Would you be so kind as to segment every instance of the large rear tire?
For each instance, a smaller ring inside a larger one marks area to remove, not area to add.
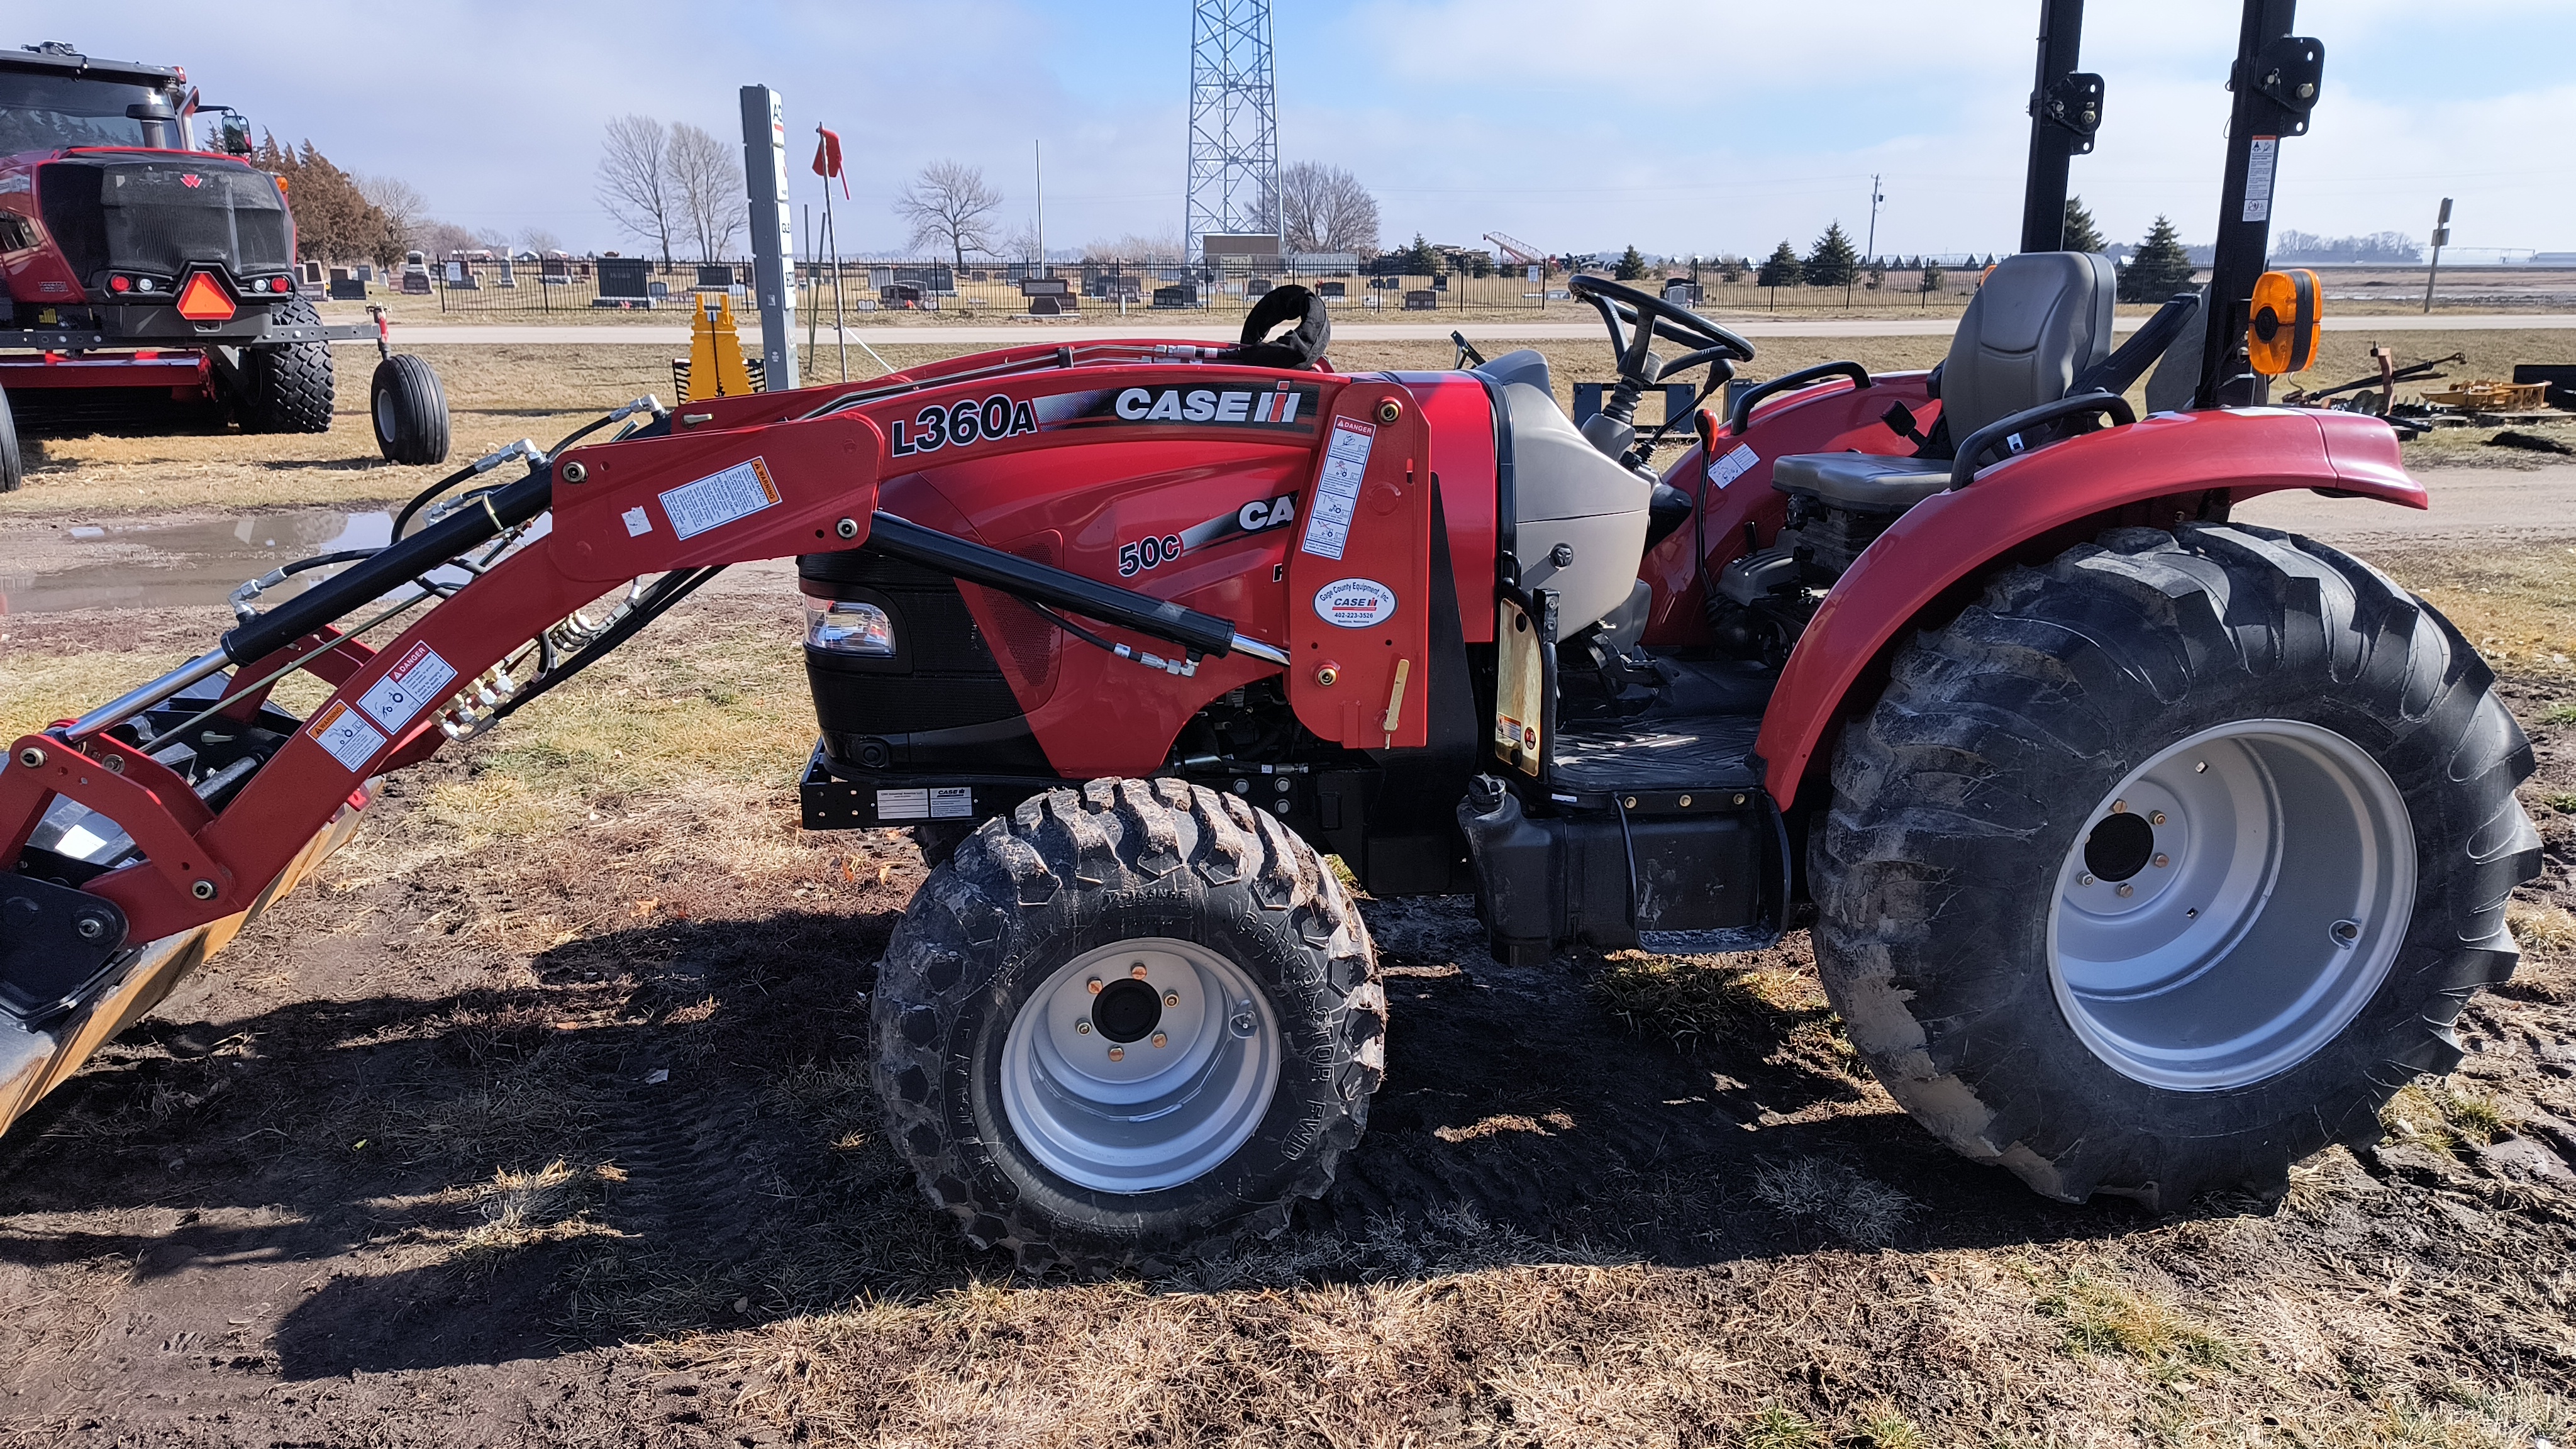
[[[1045,795],[982,827],[923,883],[888,946],[875,991],[876,1085],[894,1139],[932,1201],[954,1215],[978,1246],[1010,1248],[1024,1269],[1156,1269],[1240,1234],[1275,1236],[1298,1199],[1321,1196],[1365,1127],[1368,1102],[1382,1075],[1385,1003],[1370,939],[1349,897],[1309,845],[1237,798],[1175,781],[1105,780]]]
[[[335,393],[333,363],[328,342],[312,342],[244,348],[240,368],[241,389],[236,401],[236,413],[245,431],[267,434],[327,432],[331,424]],[[271,306],[271,322],[281,326],[320,326],[320,318],[310,302],[299,296]]]
[[[2441,616],[2362,563],[2307,540],[2246,526],[2186,526],[2176,532],[2121,529],[2036,569],[2013,569],[1954,622],[1904,645],[1876,709],[1846,732],[1834,761],[1832,809],[1811,850],[1824,985],[1876,1076],[1921,1124],[1969,1158],[2007,1166],[2043,1195],[2074,1202],[2104,1191],[2172,1210],[2207,1188],[2278,1194],[2291,1165],[2329,1144],[2377,1141],[2379,1107],[2414,1074],[2447,1072],[2462,1056],[2450,1026],[2470,994],[2511,975],[2519,955],[2503,919],[2507,894],[2539,868],[2539,840],[2513,793],[2535,762],[2482,660]]]

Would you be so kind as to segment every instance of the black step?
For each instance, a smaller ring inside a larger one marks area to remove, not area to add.
[[[1685,809],[1740,808],[1736,795],[1755,792],[1762,783],[1753,748],[1762,723],[1759,714],[1719,713],[1715,714],[1650,714],[1625,721],[1578,721],[1560,727],[1550,781],[1552,794],[1575,797],[1564,803],[1583,805],[1606,803],[1608,796],[1652,796],[1634,808],[1673,808],[1682,793],[1693,797]]]

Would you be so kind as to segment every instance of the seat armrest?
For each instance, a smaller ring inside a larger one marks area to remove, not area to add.
[[[1746,390],[1736,398],[1728,425],[1729,436],[1741,436],[1747,428],[1753,408],[1758,402],[1782,392],[1803,388],[1831,377],[1842,376],[1852,378],[1856,389],[1866,389],[1874,385],[1865,368],[1854,361],[1836,361],[1822,363],[1799,369],[1758,384]]]
[[[2125,399],[2113,393],[2097,391],[2063,398],[2009,415],[1975,432],[1960,444],[1951,468],[1949,491],[1966,487],[1976,477],[1981,458],[2027,430],[2064,418],[2082,416],[2109,416],[2117,426],[2135,423],[2135,412]]]

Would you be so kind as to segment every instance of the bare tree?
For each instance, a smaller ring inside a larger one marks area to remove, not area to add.
[[[670,130],[669,163],[670,181],[681,222],[696,243],[702,261],[712,263],[724,260],[733,242],[747,224],[746,182],[740,167],[740,152],[728,147],[709,132],[687,123],[677,123]]]
[[[609,122],[596,175],[596,198],[625,233],[658,246],[665,269],[670,265],[671,243],[680,218],[670,177],[671,136],[662,121],[632,113]]]
[[[1146,236],[1130,233],[1111,239],[1100,239],[1089,242],[1084,249],[1085,258],[1134,262],[1175,263],[1185,260],[1178,235],[1167,232],[1156,236]]]
[[[924,168],[894,200],[896,214],[912,225],[910,244],[917,247],[935,242],[946,245],[956,265],[963,268],[966,251],[993,252],[991,226],[1004,197],[985,181],[979,169],[943,159]]]
[[[389,176],[359,176],[356,180],[361,195],[384,215],[389,236],[396,254],[420,244],[415,238],[428,219],[428,203],[424,194],[405,180]]]
[[[526,250],[534,252],[542,257],[564,249],[562,241],[557,234],[543,227],[528,227],[519,234],[519,245]]]
[[[1296,162],[1281,168],[1276,195],[1264,197],[1263,210],[1280,218],[1283,247],[1290,252],[1346,252],[1369,254],[1377,249],[1380,223],[1377,202],[1355,175],[1348,170],[1312,162]]]

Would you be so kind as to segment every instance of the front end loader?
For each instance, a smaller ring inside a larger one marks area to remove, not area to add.
[[[1578,429],[1535,352],[1442,372],[1348,375],[1330,368],[1325,310],[1296,287],[1270,293],[1232,348],[1147,340],[1018,346],[850,385],[622,409],[552,449],[498,453],[434,486],[398,519],[395,543],[234,630],[195,664],[12,746],[0,797],[0,1123],[18,1114],[329,847],[385,775],[493,727],[740,560],[797,557],[819,737],[801,786],[810,828],[911,828],[934,866],[888,945],[872,990],[876,1091],[929,1199],[1028,1268],[1149,1266],[1282,1226],[1357,1144],[1386,1061],[1387,1000],[1350,878],[1372,896],[1471,894],[1497,958],[1538,965],[1569,946],[1727,952],[1771,945],[1810,901],[1818,969],[1862,1056],[1928,1132],[2060,1200],[2115,1194],[2170,1208],[2211,1187],[2277,1193],[2307,1154],[2377,1135],[2379,1106],[2411,1075],[2457,1062],[2449,1022],[2517,962],[2502,906],[2539,856],[2513,791],[2533,760],[2483,661],[2438,613],[2359,560],[2231,517],[2239,501],[2286,488],[2426,507],[2384,421],[2263,406],[2273,338],[2314,318],[2280,313],[2243,227],[2224,231],[2216,278],[2114,345],[2110,264],[2043,238],[1993,271],[1930,374],[1834,363],[1747,388],[1659,473],[1633,410],[1644,389],[1698,371],[1711,397],[1754,349],[1678,303],[1588,277],[1572,287],[1605,321],[1620,376],[1601,415]],[[2238,68],[2236,147],[2300,130],[2312,98],[2267,69],[2322,52],[2290,34],[2287,0],[2251,0]],[[2088,97],[2057,0],[2033,104],[2040,141],[2071,148],[2050,95]],[[333,690],[301,719],[269,697],[299,669]],[[2140,418],[2124,396],[2143,380],[2180,403]],[[2030,206],[2063,215],[2064,167]]]

